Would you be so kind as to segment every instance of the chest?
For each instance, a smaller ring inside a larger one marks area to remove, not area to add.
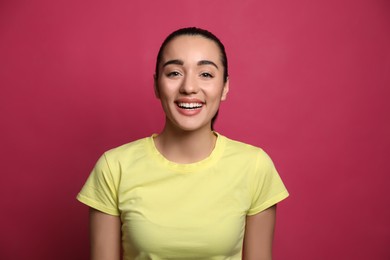
[[[175,172],[160,170],[148,172],[134,172],[123,174],[123,178],[130,178],[121,181],[119,193],[119,208],[121,212],[123,240],[125,250],[137,254],[154,254],[168,258],[194,257],[194,251],[197,259],[213,259],[213,256],[225,256],[240,255],[245,226],[246,212],[250,206],[251,200],[248,189],[248,179],[236,169],[221,171],[211,168],[204,171],[186,174],[179,174]]]

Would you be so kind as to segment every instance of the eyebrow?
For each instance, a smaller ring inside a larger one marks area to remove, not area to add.
[[[211,65],[217,68],[218,69],[219,69],[217,65],[213,62],[208,60],[202,60],[197,63],[198,66],[205,65]]]
[[[184,65],[184,61],[177,59],[173,59],[175,60],[170,60],[164,63],[162,66],[163,67],[170,65],[170,64],[181,65],[181,66]],[[200,60],[202,61],[198,61],[197,64],[198,66],[207,65],[211,65],[217,68],[218,69],[219,69],[217,65],[213,62],[208,60]]]
[[[162,67],[166,67],[166,66],[171,64],[180,65],[184,65],[184,62],[182,60],[176,59],[174,60],[170,60],[164,63]]]

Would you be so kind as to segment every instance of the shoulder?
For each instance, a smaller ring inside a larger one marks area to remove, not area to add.
[[[227,155],[233,155],[250,158],[255,159],[253,158],[259,159],[268,160],[269,158],[268,154],[261,148],[250,144],[235,140],[229,138],[225,136],[219,135],[223,140],[224,138],[225,147],[225,151]]]
[[[224,147],[223,157],[228,160],[233,161],[237,164],[249,166],[252,166],[255,171],[262,171],[275,168],[275,167],[273,162],[269,155],[261,148],[250,144],[228,138],[224,136],[220,136],[225,144]]]
[[[145,153],[148,147],[152,137],[147,137],[139,139],[138,139],[122,145],[111,149],[107,151],[104,153],[104,157],[109,161],[119,161],[128,160],[129,158],[136,159],[140,157],[141,156],[145,156]]]

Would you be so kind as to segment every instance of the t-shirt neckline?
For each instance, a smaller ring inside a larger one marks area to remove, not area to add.
[[[156,161],[164,166],[172,169],[179,172],[186,173],[200,170],[209,167],[215,163],[221,156],[224,149],[225,143],[225,137],[214,131],[214,133],[217,137],[214,149],[212,151],[209,156],[197,162],[184,164],[171,161],[166,158],[160,153],[155,144],[154,139],[158,134],[155,133],[150,136],[147,143],[149,150]]]

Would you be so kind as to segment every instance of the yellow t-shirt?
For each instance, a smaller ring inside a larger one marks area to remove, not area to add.
[[[192,164],[179,164],[169,161],[161,155],[154,145],[153,136],[132,142],[106,152],[99,160],[78,196],[77,199],[89,206],[111,215],[120,216],[122,224],[122,242],[124,253],[124,259],[241,259],[246,216],[258,213],[286,198],[288,194],[271,160],[264,151],[256,147],[229,139],[218,134],[216,146],[208,158]]]

